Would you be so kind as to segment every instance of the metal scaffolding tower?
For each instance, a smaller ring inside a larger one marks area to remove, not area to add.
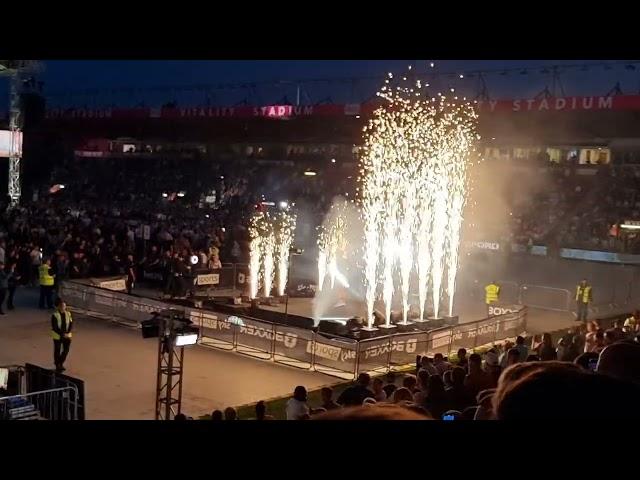
[[[181,411],[182,387],[183,374],[184,346],[175,346],[177,334],[176,329],[179,318],[183,316],[184,312],[170,310],[160,317],[158,351],[158,359],[155,420],[173,420]]]
[[[18,205],[21,197],[21,159],[22,151],[20,139],[22,128],[22,113],[20,96],[22,84],[22,74],[35,72],[41,69],[39,62],[27,60],[0,60],[0,74],[8,75],[10,78],[9,112],[10,148],[8,182],[8,194],[11,203],[11,207]]]
[[[10,102],[9,119],[10,139],[11,143],[9,161],[8,188],[8,193],[12,207],[16,206],[19,202],[21,194],[21,151],[18,138],[20,135],[22,124],[20,98],[19,92],[20,76],[18,71],[11,76],[10,85]]]

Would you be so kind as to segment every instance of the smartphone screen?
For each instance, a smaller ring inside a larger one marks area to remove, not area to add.
[[[598,360],[598,358],[594,358],[590,360],[589,361],[588,366],[590,371],[595,371],[597,366]]]
[[[444,416],[443,414],[442,420],[447,421],[451,421],[455,419],[454,415],[449,415],[445,414]]]

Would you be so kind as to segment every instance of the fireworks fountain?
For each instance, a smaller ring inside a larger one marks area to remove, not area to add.
[[[329,274],[330,282],[330,286],[333,290],[335,284],[335,280],[338,273],[338,258],[346,256],[347,246],[347,238],[346,234],[347,224],[348,201],[343,200],[333,204],[323,225],[319,227],[318,247],[319,251],[318,262],[318,290],[321,291],[323,287],[327,273]]]
[[[277,294],[283,296],[288,278],[289,252],[292,244],[296,221],[295,216],[284,211],[273,214],[258,211],[251,219],[249,230],[250,239],[250,298],[256,298],[262,280],[263,297],[270,297],[277,269]]]
[[[403,324],[408,320],[411,273],[414,267],[417,273],[420,318],[424,319],[429,291],[431,295],[434,316],[438,318],[445,287],[448,300],[448,314],[452,315],[462,218],[467,192],[467,168],[475,139],[477,117],[470,103],[464,99],[429,96],[421,84],[391,87],[392,74],[378,94],[387,102],[377,110],[365,130],[363,153],[361,163],[359,197],[364,225],[364,266],[368,327],[373,328],[373,305],[380,284],[388,326],[394,290],[399,289],[402,299]],[[394,285],[394,269],[397,263],[400,271],[400,286]]]
[[[293,241],[296,222],[296,217],[285,211],[282,211],[275,215],[275,240],[276,244],[275,253],[277,263],[278,283],[277,287],[278,295],[283,296],[285,292],[286,286],[288,279],[288,270],[290,258],[290,251]]]

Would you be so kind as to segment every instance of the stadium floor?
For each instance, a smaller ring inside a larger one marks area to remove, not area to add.
[[[74,316],[74,338],[65,373],[85,380],[87,419],[153,419],[155,404],[156,360],[157,343],[152,339],[142,339],[139,331],[92,318]],[[340,379],[315,372],[307,371],[255,359],[238,354],[201,347],[194,347],[185,351],[185,366],[183,398],[183,413],[196,416],[229,406],[235,406],[288,394],[298,384],[311,389],[325,385],[339,383]],[[16,298],[17,310],[0,317],[0,365],[32,363],[52,369],[52,344],[49,334],[49,314],[34,308],[37,304],[37,289],[19,289]]]

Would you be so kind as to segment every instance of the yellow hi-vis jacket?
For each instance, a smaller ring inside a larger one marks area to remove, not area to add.
[[[589,303],[592,299],[592,290],[591,286],[587,285],[588,286],[583,287],[580,285],[577,286],[576,295],[576,301],[579,301],[583,303]]]
[[[500,288],[498,285],[491,283],[485,287],[485,292],[486,296],[485,297],[486,303],[487,305],[498,301],[500,292]]]
[[[64,325],[62,321],[62,316],[57,309],[53,314],[54,320],[59,331],[63,333],[67,333],[67,337],[71,339],[72,335],[71,331],[72,317],[70,311],[68,310],[65,311],[65,317],[66,321]],[[61,340],[61,335],[52,328],[51,335],[54,340]]]
[[[54,277],[49,274],[50,266],[46,265],[41,265],[38,270],[39,272],[39,285],[44,286],[54,286]]]

